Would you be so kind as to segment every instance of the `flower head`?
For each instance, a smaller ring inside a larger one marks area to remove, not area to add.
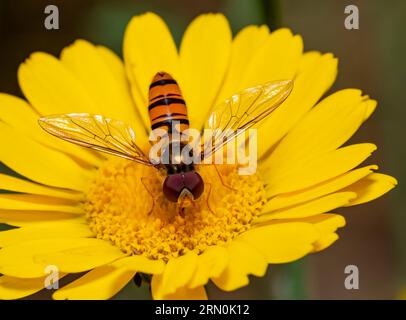
[[[221,290],[230,291],[248,284],[248,275],[263,276],[269,264],[290,262],[328,247],[338,239],[336,230],[345,224],[344,217],[331,212],[340,207],[358,205],[379,197],[394,187],[396,180],[390,176],[374,172],[377,165],[360,166],[377,147],[366,143],[343,146],[375,109],[377,103],[355,89],[344,89],[321,99],[336,78],[337,60],[330,54],[303,51],[302,38],[285,28],[270,32],[267,27],[248,26],[233,38],[226,18],[218,14],[203,15],[195,19],[187,29],[178,51],[165,23],[154,13],[133,17],[127,28],[124,39],[124,63],[107,48],[79,40],[63,50],[59,59],[44,53],[34,53],[18,70],[19,83],[27,101],[0,93],[0,160],[19,175],[0,175],[0,188],[11,192],[0,194],[0,221],[17,228],[0,232],[0,298],[9,299],[24,297],[43,289],[47,265],[57,266],[61,276],[72,273],[88,272],[54,293],[54,299],[109,299],[138,273],[152,275],[151,286],[153,298],[206,298],[204,286],[211,279]],[[248,176],[239,175],[234,165],[200,166],[199,171],[207,187],[202,197],[182,215],[162,195],[162,184],[157,170],[133,162],[96,153],[59,140],[43,132],[36,122],[41,115],[88,112],[126,121],[134,128],[138,145],[148,149],[148,87],[154,75],[161,70],[168,72],[178,81],[187,104],[191,127],[200,128],[213,107],[243,89],[274,80],[293,79],[295,84],[290,96],[258,130],[258,172]]]

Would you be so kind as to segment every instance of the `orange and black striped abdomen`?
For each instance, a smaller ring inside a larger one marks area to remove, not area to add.
[[[159,72],[154,76],[149,89],[149,115],[151,123],[151,129],[153,130],[159,128],[165,129],[171,132],[174,121],[178,124],[180,124],[180,132],[187,129],[189,126],[189,122],[187,114],[187,109],[179,87],[176,81],[167,73],[163,72]]]

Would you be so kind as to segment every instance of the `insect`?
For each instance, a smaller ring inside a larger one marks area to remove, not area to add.
[[[134,130],[123,121],[107,118],[101,115],[95,115],[83,113],[66,114],[46,116],[39,119],[40,126],[49,133],[59,138],[79,145],[134,161],[143,165],[154,166],[166,174],[162,189],[163,193],[167,200],[182,205],[186,199],[193,201],[199,198],[204,192],[204,181],[193,164],[187,164],[181,159],[164,164],[152,162],[137,145]],[[289,80],[271,82],[246,89],[235,95],[212,109],[204,128],[214,130],[213,140],[217,143],[202,146],[201,158],[207,157],[222,149],[224,145],[246,130],[256,125],[269,116],[276,108],[282,104],[289,95],[293,86],[293,82]],[[175,79],[165,72],[158,72],[154,77],[149,88],[149,116],[152,130],[160,129],[168,131],[168,135],[173,136],[173,123],[178,123],[177,131],[182,132],[189,128],[189,120],[187,112],[187,108],[180,89]],[[177,143],[181,148],[185,144],[177,139],[170,139],[168,146],[161,152],[171,154],[172,146]],[[225,132],[233,132],[226,135]]]

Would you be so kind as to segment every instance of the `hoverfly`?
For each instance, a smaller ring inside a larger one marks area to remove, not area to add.
[[[186,164],[181,159],[175,163],[171,160],[168,164],[154,163],[137,145],[133,129],[122,121],[112,119],[99,115],[74,113],[41,117],[38,122],[44,130],[57,137],[75,144],[131,160],[143,165],[153,166],[167,173],[162,188],[165,198],[171,202],[180,203],[187,197],[192,201],[198,199],[204,192],[204,181],[193,164]],[[239,93],[234,95],[213,109],[205,125],[205,129],[211,129],[215,133],[213,137],[217,143],[204,146],[200,157],[207,157],[222,149],[224,145],[237,136],[266,118],[279,106],[284,102],[291,92],[293,85],[293,81],[288,80],[284,81],[276,81],[246,89]],[[165,72],[158,72],[154,77],[149,87],[149,116],[152,130],[159,129],[164,129],[172,136],[172,125],[176,120],[180,133],[189,128],[189,119],[187,113],[187,108],[179,87],[175,79]],[[172,138],[163,153],[170,152],[172,144],[185,144]],[[225,138],[224,132],[230,132],[233,133]]]

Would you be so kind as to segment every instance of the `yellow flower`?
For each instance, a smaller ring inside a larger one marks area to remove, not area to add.
[[[270,33],[266,26],[246,26],[233,40],[226,18],[218,14],[201,15],[187,29],[178,52],[166,24],[156,14],[148,13],[132,19],[126,31],[124,41],[124,63],[107,48],[81,40],[64,49],[59,60],[45,53],[35,53],[19,68],[18,77],[21,88],[28,102],[6,94],[0,94],[0,160],[20,176],[0,175],[0,188],[12,192],[0,194],[0,222],[17,227],[0,233],[0,298],[11,299],[23,297],[43,289],[46,267],[54,264],[62,275],[88,271],[85,275],[56,291],[54,299],[109,299],[139,273],[152,275],[152,298],[207,298],[204,286],[210,278],[221,290],[230,291],[249,284],[248,275],[263,276],[269,264],[286,263],[326,248],[338,239],[336,229],[345,225],[344,217],[330,212],[337,208],[365,203],[382,195],[394,187],[396,179],[376,172],[377,165],[358,167],[376,148],[375,144],[365,143],[343,146],[375,109],[376,103],[356,89],[341,90],[319,101],[335,80],[338,61],[332,55],[303,51],[302,38],[285,28]],[[149,84],[154,74],[162,69],[178,80],[188,107],[192,127],[201,127],[211,107],[243,89],[272,80],[294,79],[294,89],[289,97],[259,129],[259,172],[251,176],[239,176],[233,166],[219,166],[223,179],[209,166],[199,169],[206,182],[214,190],[209,198],[214,210],[208,211],[204,195],[197,206],[183,217],[162,198],[158,179],[150,186],[156,202],[152,214],[147,214],[153,200],[141,183],[141,177],[158,177],[154,170],[125,160],[103,156],[57,139],[43,132],[36,122],[40,115],[80,112],[96,113],[128,122],[135,128],[138,143],[146,147],[148,130],[147,97]]]

